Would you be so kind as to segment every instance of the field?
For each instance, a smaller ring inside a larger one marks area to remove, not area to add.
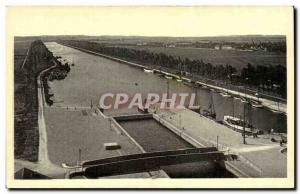
[[[150,44],[171,43],[183,43],[206,42],[233,42],[237,43],[254,42],[278,42],[285,41],[285,36],[277,35],[247,35],[243,36],[222,36],[200,37],[176,37],[152,36],[154,37],[148,36],[89,36],[73,36],[68,39],[86,40],[95,41],[104,43],[125,44],[131,44],[146,43]],[[65,39],[68,37],[60,37]]]
[[[30,47],[31,41],[15,41],[14,44],[14,64],[16,68],[21,67],[22,64],[26,56],[28,48]]]
[[[14,119],[15,125],[14,140],[15,146],[15,159],[25,159],[31,161],[36,161],[37,159],[36,155],[33,153],[37,153],[38,139],[38,131],[36,130],[37,122],[36,117],[33,112],[27,114],[27,106],[25,94],[27,85],[25,74],[25,70],[21,67],[24,61],[28,50],[31,44],[31,41],[15,41],[14,44],[14,105],[15,115]]]
[[[46,49],[42,42],[38,41],[33,42],[30,40],[16,41],[14,43],[14,112],[14,143],[15,147],[14,153],[16,159],[22,159],[30,161],[37,161],[39,140],[37,116],[37,90],[36,77],[37,73],[49,66],[52,65],[50,61],[50,53]],[[30,52],[28,53],[28,48],[30,48]],[[27,52],[29,57],[26,58]],[[25,58],[27,63],[24,63]]]
[[[279,53],[259,51],[249,51],[227,50],[204,49],[200,48],[176,47],[171,48],[167,47],[145,46],[123,46],[125,47],[140,50],[146,50],[150,52],[157,53],[163,53],[184,59],[186,58],[196,60],[202,60],[206,63],[210,63],[214,65],[227,65],[225,64],[231,65],[239,71],[249,63],[253,65],[281,65],[286,66],[286,57],[285,53]]]

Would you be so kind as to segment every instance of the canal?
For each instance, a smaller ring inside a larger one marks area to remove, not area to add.
[[[142,72],[143,70],[90,54],[52,42],[44,43],[55,56],[60,56],[67,61],[75,64],[66,78],[62,81],[53,81],[50,86],[54,93],[54,98],[55,106],[81,106],[88,107],[91,103],[97,106],[101,95],[107,92],[112,93],[117,93],[122,92],[133,96],[136,93],[141,93],[146,96],[150,92],[161,94],[167,92],[168,83],[166,79],[155,74]],[[190,92],[197,92],[197,101],[202,109],[209,109],[213,104],[216,114],[216,119],[220,121],[223,120],[224,115],[232,115],[243,118],[244,108],[244,104],[240,99],[224,97],[215,91],[207,89],[201,88],[196,89],[172,79],[169,83],[169,93]],[[286,132],[287,124],[286,115],[274,113],[267,109],[263,108],[258,108],[248,107],[246,110],[246,119],[256,128],[264,130],[269,130],[273,129],[278,132]],[[125,108],[117,110],[105,110],[106,115],[122,114],[127,113],[136,112],[136,109],[129,110]]]
[[[118,121],[121,126],[141,145],[146,152],[165,151],[179,149],[195,148],[190,144],[183,139],[172,132],[167,128],[152,118],[142,119],[123,121]],[[169,177],[174,178],[231,178],[236,177],[228,171],[219,163],[206,161],[189,163],[176,165],[162,166],[161,168],[167,173]]]

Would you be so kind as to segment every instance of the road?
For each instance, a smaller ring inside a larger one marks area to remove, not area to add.
[[[53,61],[56,64],[54,65],[46,69],[41,72],[40,73],[37,78],[38,92],[38,118],[39,138],[39,148],[38,165],[42,166],[42,167],[45,172],[43,173],[51,174],[54,172],[61,172],[62,168],[51,163],[49,159],[47,145],[47,132],[44,115],[44,106],[47,106],[45,102],[45,98],[41,77],[44,73],[56,67],[57,63],[53,60]]]

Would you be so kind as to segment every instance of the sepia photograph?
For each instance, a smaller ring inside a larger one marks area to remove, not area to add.
[[[7,93],[6,168],[8,188],[213,188],[294,188],[295,165],[294,90],[294,7],[275,6],[228,7],[175,6],[171,7],[157,6],[106,7],[102,6],[48,6],[26,7],[11,6],[6,8],[7,36]]]

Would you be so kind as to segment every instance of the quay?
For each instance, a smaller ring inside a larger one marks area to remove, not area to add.
[[[246,139],[247,144],[243,144],[243,140],[241,134],[223,125],[187,109],[180,109],[182,110],[165,111],[161,111],[154,115],[155,119],[163,124],[189,142],[198,147],[203,146],[209,147],[214,146],[228,153],[234,154],[238,156],[238,160],[225,162],[226,168],[233,171],[239,177],[287,177],[287,156],[280,151],[283,149],[278,142],[271,142],[269,135],[262,135],[258,138],[248,137]]]

